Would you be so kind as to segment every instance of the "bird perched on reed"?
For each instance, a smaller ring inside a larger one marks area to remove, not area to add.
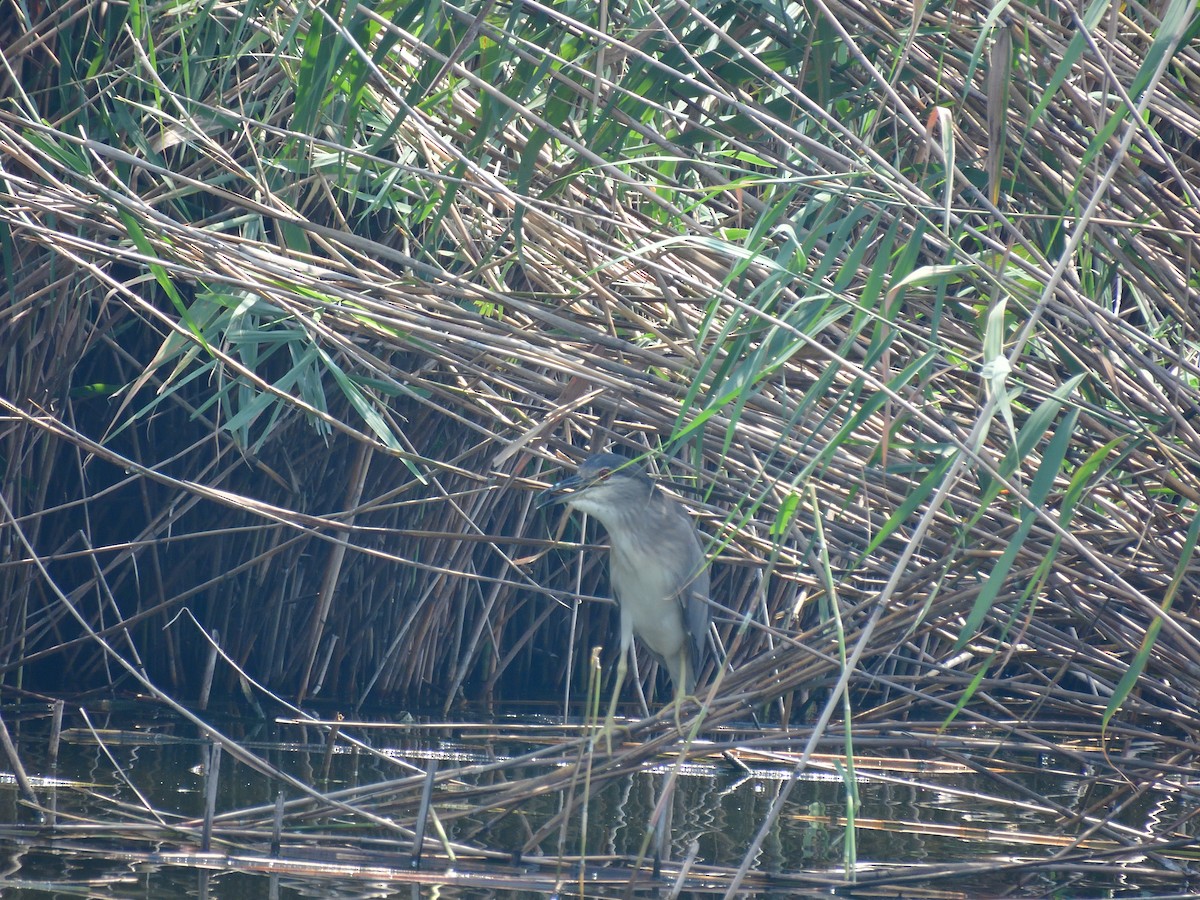
[[[610,579],[620,612],[620,647],[616,683],[605,724],[610,736],[616,704],[626,676],[630,646],[635,633],[668,672],[675,692],[676,710],[683,697],[694,692],[697,676],[705,661],[710,620],[708,567],[697,529],[681,504],[660,490],[635,461],[606,451],[587,457],[574,475],[564,478],[537,497],[537,508],[560,503],[598,519],[610,537]]]

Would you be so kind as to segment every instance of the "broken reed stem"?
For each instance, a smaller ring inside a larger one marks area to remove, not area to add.
[[[432,756],[428,762],[428,766],[422,789],[421,797],[416,819],[412,853],[409,866],[415,870],[420,868],[425,833],[431,810],[431,805],[434,783],[438,767],[438,759]]]
[[[20,791],[27,802],[36,808],[38,804],[37,798],[30,781],[25,771],[2,714],[0,714],[0,743],[11,766]]]
[[[209,743],[205,773],[204,811],[201,838],[201,851],[207,853],[211,851],[214,819],[218,795],[219,777],[222,754],[222,746],[216,742]]]

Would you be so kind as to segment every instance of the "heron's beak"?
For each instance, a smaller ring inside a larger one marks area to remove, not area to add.
[[[566,501],[569,497],[583,486],[583,478],[576,474],[567,477],[556,483],[546,490],[539,493],[535,501],[535,508],[539,509],[545,507]]]

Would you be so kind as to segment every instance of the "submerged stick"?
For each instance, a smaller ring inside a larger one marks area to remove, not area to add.
[[[205,804],[201,843],[202,852],[207,853],[211,851],[211,841],[217,794],[217,787],[222,748],[219,743],[213,742],[210,746],[208,763],[206,767]]]
[[[415,870],[420,868],[424,837],[429,815],[433,787],[439,760],[435,757],[430,759],[423,788],[417,817],[412,854],[410,860],[410,867]]]
[[[285,803],[284,802],[284,793],[281,791],[277,793],[275,802],[273,826],[270,853],[273,858],[277,858],[281,855],[282,831]]]

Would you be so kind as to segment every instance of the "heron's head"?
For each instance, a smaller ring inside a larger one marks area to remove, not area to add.
[[[576,473],[563,479],[538,495],[536,502],[538,508],[563,503],[574,509],[593,515],[603,521],[609,520],[616,516],[622,518],[639,509],[647,502],[653,489],[653,482],[640,466],[630,459],[613,453],[603,452],[588,457],[579,467]]]

